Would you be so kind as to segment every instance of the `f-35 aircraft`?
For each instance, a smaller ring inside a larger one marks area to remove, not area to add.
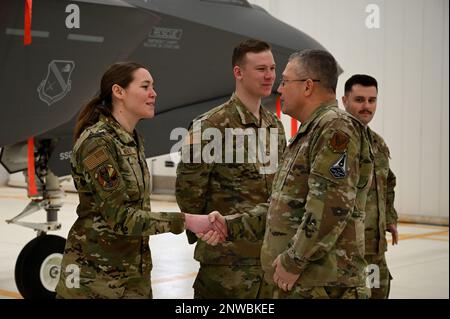
[[[96,95],[101,76],[109,65],[118,61],[136,61],[147,66],[156,81],[157,101],[156,117],[150,121],[142,121],[137,127],[146,139],[147,158],[168,153],[175,141],[170,141],[170,131],[176,127],[187,127],[194,117],[220,104],[229,98],[234,89],[231,62],[232,49],[239,42],[247,38],[257,38],[271,43],[276,63],[278,78],[291,52],[306,48],[324,49],[319,43],[304,33],[278,20],[262,9],[244,0],[76,0],[69,1],[53,0],[34,1],[32,10],[31,45],[24,45],[24,0],[1,0],[0,5],[0,87],[1,104],[0,131],[1,162],[10,173],[21,171],[27,172],[29,185],[35,179],[39,190],[20,214],[7,222],[31,228],[37,231],[38,236],[27,244],[21,252],[16,263],[15,278],[18,289],[24,298],[52,298],[59,275],[59,268],[66,239],[46,233],[61,228],[56,215],[62,204],[62,193],[59,177],[70,174],[69,158],[71,153],[74,123],[82,105]],[[47,223],[28,223],[19,220],[23,217],[44,209],[47,214]],[[74,27],[70,21],[79,18],[80,25]]]

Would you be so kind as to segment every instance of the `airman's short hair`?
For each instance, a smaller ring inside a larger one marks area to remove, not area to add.
[[[255,39],[249,39],[241,42],[234,48],[232,58],[232,67],[237,66],[242,66],[245,62],[246,54],[250,52],[254,53],[258,53],[271,50],[271,46],[267,42]]]
[[[344,91],[345,95],[346,95],[351,91],[353,86],[358,84],[363,86],[366,87],[374,86],[377,90],[378,92],[378,87],[377,80],[371,76],[363,74],[355,74],[348,79],[345,84]]]

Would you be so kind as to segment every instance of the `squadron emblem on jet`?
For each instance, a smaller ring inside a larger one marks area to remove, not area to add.
[[[50,105],[63,98],[71,89],[71,82],[70,77],[75,66],[74,61],[54,60],[49,63],[48,68],[47,76],[40,84],[37,90],[39,95],[39,98],[50,106]]]

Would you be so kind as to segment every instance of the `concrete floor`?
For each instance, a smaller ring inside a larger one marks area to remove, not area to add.
[[[408,299],[449,298],[449,238],[448,227],[412,224],[399,224],[400,242],[398,246],[390,246],[386,258],[394,279],[392,285],[390,297],[396,299]],[[179,235],[167,234],[152,236],[150,242],[154,266],[152,274],[152,283],[154,299],[190,299],[194,295],[191,287],[198,269],[198,264],[193,258],[194,246],[187,243],[186,237],[183,233]],[[25,189],[5,187],[0,187],[0,299],[11,298],[21,298],[14,281],[14,266],[18,255],[27,242],[34,238],[35,232],[29,229],[15,225],[8,225],[3,221],[17,215],[29,203]],[[68,193],[64,201],[65,203],[59,214],[59,220],[62,224],[62,229],[51,233],[65,237],[76,218],[75,210],[79,199],[76,194]],[[180,211],[175,202],[154,200],[151,207],[155,211]],[[23,221],[45,222],[45,211],[27,217]]]

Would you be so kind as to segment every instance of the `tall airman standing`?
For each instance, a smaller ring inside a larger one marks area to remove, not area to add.
[[[374,172],[371,186],[367,197],[365,227],[365,258],[368,264],[369,276],[369,283],[371,287],[371,298],[378,299],[385,299],[389,297],[391,275],[387,266],[385,255],[387,249],[386,230],[392,234],[392,245],[398,244],[397,222],[398,218],[394,205],[396,178],[389,166],[390,152],[385,142],[381,136],[372,130],[368,126],[376,112],[377,104],[378,87],[376,79],[368,75],[357,74],[349,78],[345,84],[345,94],[342,99],[345,109],[367,126],[367,130],[374,157]]]
[[[270,195],[274,175],[278,161],[284,150],[286,143],[283,126],[276,116],[261,105],[261,99],[270,95],[275,79],[275,63],[269,44],[262,41],[250,39],[242,42],[234,48],[232,60],[233,72],[237,86],[230,100],[195,119],[186,139],[182,151],[182,159],[177,168],[176,197],[181,210],[205,215],[212,210],[219,210],[225,215],[237,214],[241,211],[250,209],[260,202],[266,202]],[[200,268],[194,284],[194,298],[256,298],[262,281],[262,273],[260,261],[261,238],[253,241],[244,239],[233,242],[229,242],[213,247],[202,241],[197,242],[194,258],[200,262]],[[213,161],[205,157],[205,149],[213,143],[217,146]],[[211,134],[218,139],[211,141],[195,137],[197,133],[199,137]],[[189,243],[193,243],[198,239],[192,233],[188,232]]]

